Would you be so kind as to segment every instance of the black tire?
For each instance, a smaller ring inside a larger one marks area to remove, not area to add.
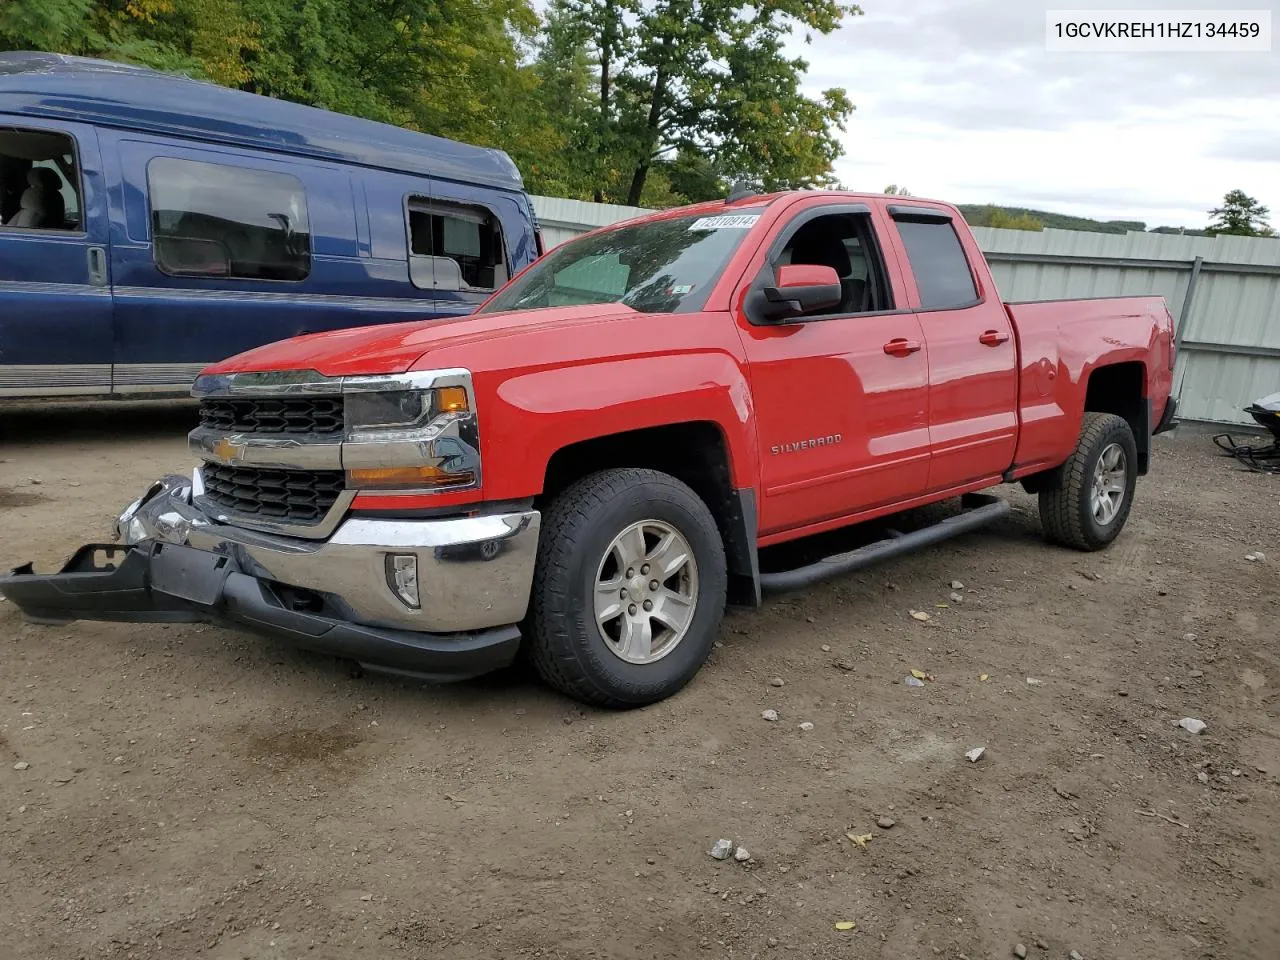
[[[724,547],[715,519],[703,501],[686,485],[667,474],[648,469],[628,468],[602,471],[579,480],[558,495],[543,516],[528,620],[529,656],[538,674],[552,687],[583,703],[610,708],[635,708],[668,698],[684,687],[707,659],[717,636],[724,612],[727,581]],[[643,665],[624,661],[609,648],[595,619],[594,588],[602,559],[615,538],[630,525],[654,519],[670,525],[684,537],[692,551],[697,570],[698,591],[692,619],[685,634],[664,657]]]
[[[1137,477],[1137,449],[1131,426],[1122,418],[1113,414],[1085,413],[1076,449],[1059,471],[1056,483],[1039,492],[1039,510],[1044,533],[1051,542],[1083,551],[1097,551],[1109,545],[1119,534],[1125,525],[1132,505]],[[1098,459],[1113,444],[1118,444],[1125,457],[1124,495],[1118,511],[1106,524],[1100,523],[1092,509],[1091,496]]]

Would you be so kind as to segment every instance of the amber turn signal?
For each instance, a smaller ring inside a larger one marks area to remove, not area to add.
[[[471,482],[474,478],[472,471],[449,471],[433,465],[421,466],[350,469],[348,473],[350,484],[357,487],[406,486],[454,486]]]
[[[434,392],[438,412],[445,413],[462,412],[468,410],[468,400],[466,390],[459,386],[437,387]]]

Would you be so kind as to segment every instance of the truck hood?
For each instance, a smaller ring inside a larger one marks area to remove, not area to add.
[[[416,361],[433,348],[493,340],[550,327],[560,331],[637,314],[632,308],[614,303],[544,308],[534,310],[487,314],[471,314],[458,317],[366,326],[306,335],[264,345],[211,365],[202,372],[212,374],[312,369],[324,376],[349,376],[403,373],[413,368]]]

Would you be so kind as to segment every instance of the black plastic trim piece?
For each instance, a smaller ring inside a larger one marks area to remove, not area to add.
[[[1152,405],[1149,398],[1144,397],[1141,401],[1141,413],[1142,429],[1136,432],[1135,439],[1135,445],[1137,449],[1138,461],[1136,472],[1137,476],[1143,476],[1149,473],[1150,463],[1151,439],[1153,435],[1152,412]]]
[[[1166,407],[1159,423],[1152,432],[1154,436],[1177,428],[1178,422],[1176,419],[1176,413],[1178,402],[1175,397],[1169,396]]]
[[[761,604],[761,592],[758,547],[758,517],[754,488],[739,488],[727,503],[729,528],[726,533],[725,548],[729,576],[729,605],[750,609],[758,608]]]
[[[921,206],[910,206],[893,204],[887,206],[887,211],[892,219],[934,223],[953,222],[954,218],[950,212],[937,208]]]

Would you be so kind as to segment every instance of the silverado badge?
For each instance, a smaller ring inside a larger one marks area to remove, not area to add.
[[[770,449],[771,454],[789,453],[824,446],[829,446],[842,442],[842,434],[835,434],[799,441],[772,445]]]

